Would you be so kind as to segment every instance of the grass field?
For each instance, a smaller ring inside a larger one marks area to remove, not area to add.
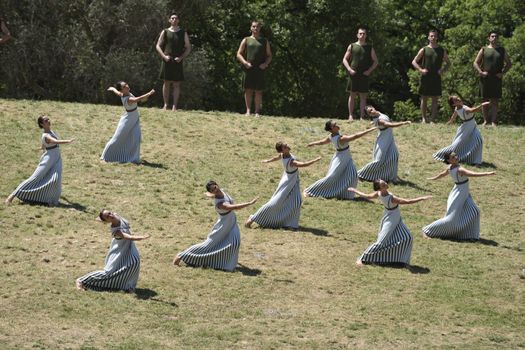
[[[525,265],[524,215],[525,129],[516,127],[480,128],[484,141],[484,171],[496,170],[497,176],[471,179],[471,193],[481,212],[481,242],[469,243],[422,239],[420,228],[444,215],[447,197],[452,185],[450,178],[432,182],[424,179],[441,171],[445,165],[432,160],[431,153],[451,142],[456,126],[414,124],[394,130],[400,154],[399,174],[404,184],[390,187],[392,192],[404,198],[432,194],[432,200],[401,208],[403,219],[415,237],[411,268],[404,269],[367,266],[359,270],[353,264],[365,248],[375,240],[383,207],[377,202],[307,199],[303,205],[299,232],[241,228],[242,242],[238,269],[234,273],[171,266],[172,258],[182,249],[204,240],[216,219],[212,201],[204,197],[204,183],[213,178],[240,203],[260,195],[258,204],[236,212],[240,224],[270,198],[283,172],[279,162],[263,164],[259,161],[275,155],[274,142],[285,139],[302,161],[321,155],[323,160],[301,171],[301,188],[325,175],[333,150],[330,145],[307,148],[306,143],[324,137],[324,119],[295,119],[280,117],[247,118],[238,114],[194,111],[174,113],[148,108],[141,108],[143,166],[99,163],[100,153],[116,127],[122,107],[48,102],[0,100],[0,144],[3,163],[0,192],[5,197],[34,171],[38,161],[40,132],[35,122],[38,114],[50,114],[54,130],[63,138],[76,138],[74,143],[61,146],[63,162],[63,191],[59,208],[14,203],[0,208],[0,349],[66,349],[282,349],[525,349],[525,281],[517,275]],[[151,239],[136,243],[142,258],[141,276],[136,294],[76,291],[74,279],[102,267],[111,238],[107,226],[94,220],[100,208],[109,208],[129,219],[134,234],[152,234]],[[370,161],[375,132],[350,144],[357,168]],[[345,135],[368,128],[368,122],[341,123]],[[358,188],[371,192],[371,185],[360,183]]]

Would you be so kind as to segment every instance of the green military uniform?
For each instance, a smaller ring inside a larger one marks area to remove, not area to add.
[[[421,76],[419,91],[420,96],[441,96],[442,92],[441,76],[438,72],[442,67],[445,51],[446,50],[439,46],[435,48],[427,46],[424,48],[424,52],[421,67],[428,70],[427,74]]]
[[[181,56],[185,50],[185,30],[181,29],[175,32],[165,29],[164,32],[164,37],[163,50],[164,54],[169,55],[172,59],[168,62],[162,61],[159,79],[167,81],[184,81],[183,67],[183,63],[174,61],[175,57]]]
[[[243,89],[263,90],[265,86],[264,73],[265,71],[259,68],[259,65],[265,62],[267,57],[266,54],[267,40],[261,37],[257,38],[251,37],[246,37],[246,60],[251,63],[252,67],[248,69],[243,66],[244,71],[243,78]]]
[[[356,75],[350,75],[347,86],[347,91],[351,92],[355,92],[366,93],[369,91],[369,77],[363,74],[363,73],[371,67],[373,63],[372,56],[372,45],[368,44],[362,45],[357,44],[359,43],[351,43],[351,60],[350,65],[352,69],[356,71]]]
[[[480,91],[482,99],[501,98],[502,94],[502,79],[497,77],[495,74],[502,73],[504,65],[505,49],[502,47],[492,48],[484,46],[482,56],[482,63],[480,68],[489,74],[485,77],[480,77]]]

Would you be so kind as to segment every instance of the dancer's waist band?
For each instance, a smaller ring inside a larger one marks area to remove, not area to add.
[[[467,183],[469,180],[468,179],[460,182],[455,182],[456,185],[459,185]]]
[[[136,110],[137,110],[138,107],[135,107],[135,108],[128,110],[126,108],[126,112],[132,112]]]
[[[54,146],[44,148],[47,150],[49,150],[54,149],[58,147],[58,145],[54,145]]]
[[[345,146],[347,147],[341,149],[337,149],[338,152],[348,150],[349,148],[349,146]]]
[[[219,213],[219,215],[224,216],[230,213],[232,211],[229,211],[225,213]]]
[[[292,171],[286,171],[287,174],[291,174],[296,173],[298,169],[296,169]]]
[[[468,122],[469,121],[475,118],[473,117],[470,118],[465,120],[461,120],[462,123]]]
[[[398,208],[400,206],[398,205],[394,206],[396,207],[390,208],[385,207],[386,210],[394,210]]]

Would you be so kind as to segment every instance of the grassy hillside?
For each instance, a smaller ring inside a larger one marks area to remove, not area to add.
[[[400,175],[404,183],[390,188],[393,193],[406,198],[432,193],[432,200],[401,208],[402,216],[415,238],[411,269],[401,269],[367,266],[359,270],[353,265],[356,259],[376,238],[383,207],[377,202],[327,200],[310,198],[304,201],[299,231],[247,229],[241,223],[270,198],[283,172],[280,163],[261,164],[260,160],[273,156],[275,141],[284,140],[291,144],[293,153],[304,161],[322,155],[322,161],[300,171],[302,189],[325,174],[333,151],[330,145],[306,148],[306,143],[324,137],[324,119],[252,118],[234,114],[209,112],[164,112],[158,109],[141,108],[143,166],[100,163],[98,159],[105,144],[115,130],[122,108],[112,106],[43,102],[0,100],[0,144],[4,163],[0,186],[3,198],[32,173],[38,161],[40,132],[35,121],[39,114],[50,114],[54,130],[63,138],[76,138],[75,143],[61,146],[63,162],[63,188],[61,206],[53,208],[15,203],[0,207],[0,349],[21,348],[124,349],[175,348],[218,349],[235,348],[262,349],[279,348],[466,349],[525,348],[524,283],[517,274],[525,265],[524,218],[525,129],[514,127],[483,128],[485,170],[495,169],[497,176],[471,179],[471,194],[481,210],[481,241],[475,244],[422,239],[421,228],[444,214],[447,197],[452,185],[449,178],[433,182],[425,180],[445,167],[432,159],[431,153],[452,141],[456,126],[414,124],[394,130],[400,154]],[[175,253],[205,239],[216,218],[212,202],[204,197],[204,183],[213,178],[239,202],[260,196],[257,205],[237,212],[242,238],[239,267],[234,273],[170,266]],[[75,291],[74,280],[88,272],[102,268],[111,237],[107,226],[94,220],[101,207],[113,210],[128,218],[135,234],[151,233],[151,239],[136,243],[142,258],[141,276],[136,294]],[[370,160],[375,133],[350,143],[354,159],[358,169]],[[345,134],[365,129],[369,122],[340,123]],[[360,183],[358,187],[369,192],[371,185]]]

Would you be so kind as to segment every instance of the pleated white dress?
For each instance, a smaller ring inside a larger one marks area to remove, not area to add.
[[[461,124],[458,128],[451,145],[440,150],[433,154],[433,157],[437,160],[444,161],[444,155],[449,152],[456,152],[459,162],[469,164],[477,165],[482,163],[483,139],[477,127],[477,124],[472,113],[465,112],[464,108],[456,109],[456,111],[458,116],[461,121]]]
[[[395,181],[397,178],[399,153],[395,143],[392,128],[385,127],[378,124],[379,120],[390,122],[390,118],[384,114],[380,114],[379,116],[373,119],[374,126],[380,128],[376,140],[373,153],[373,161],[358,171],[358,177],[363,180],[372,181],[379,179],[389,182]]]
[[[46,135],[58,139],[58,135],[51,131],[48,133],[43,133],[41,139],[42,147],[46,149],[40,158],[39,164],[34,172],[28,179],[24,181],[14,190],[12,194],[23,201],[31,203],[42,203],[50,205],[58,205],[61,192],[61,185],[62,163],[59,145],[55,144],[50,144],[45,141]]]
[[[111,231],[113,238],[111,242],[110,248],[106,257],[104,269],[99,271],[95,271],[82,276],[79,280],[85,288],[95,290],[118,290],[131,291],[135,289],[139,277],[140,267],[140,258],[139,253],[133,241],[117,238],[114,236],[117,230],[131,235],[129,223],[126,219],[121,217],[120,226],[116,227],[111,227]]]
[[[409,264],[413,245],[413,238],[409,230],[402,220],[400,213],[399,205],[392,203],[392,196],[390,193],[385,196],[378,196],[384,206],[384,211],[379,230],[377,241],[366,249],[360,258],[363,263],[374,263],[379,264],[400,263]]]
[[[269,201],[260,208],[250,219],[262,227],[273,228],[298,228],[302,199],[301,195],[298,168],[290,165],[295,158],[292,154],[290,157],[281,159],[284,168],[284,172],[278,185],[276,190]]]
[[[233,271],[237,265],[240,246],[240,231],[237,222],[235,212],[218,208],[221,203],[227,203],[234,204],[233,199],[225,192],[221,190],[224,194],[224,198],[215,198],[215,209],[219,216],[217,221],[205,241],[190,247],[184,251],[178,254],[187,265],[197,267],[207,267],[229,271]]]
[[[101,159],[107,162],[130,163],[140,163],[140,157],[141,132],[140,121],[140,115],[138,110],[137,103],[128,104],[129,97],[134,97],[131,93],[130,95],[121,97],[122,103],[125,109],[124,113],[121,117],[115,133],[105,146],[100,159]]]
[[[312,197],[336,198],[341,199],[353,199],[355,194],[346,190],[350,187],[356,187],[358,179],[357,177],[357,173],[349,148],[349,142],[340,143],[339,140],[341,136],[340,134],[331,135],[331,141],[336,151],[331,160],[328,172],[326,176],[305,189],[305,193]]]
[[[468,177],[459,175],[458,172],[459,167],[449,168],[449,173],[455,184],[448,197],[447,204],[447,210],[444,217],[424,227],[423,231],[428,237],[463,240],[478,240],[480,236],[480,211],[474,202],[469,191],[469,186]]]

